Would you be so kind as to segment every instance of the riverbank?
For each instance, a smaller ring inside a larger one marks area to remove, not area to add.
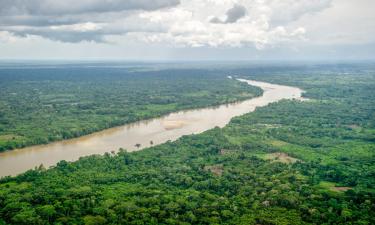
[[[21,63],[18,68],[3,68],[0,64],[0,151],[11,150],[41,144],[45,144],[79,137],[110,128],[148,119],[159,117],[169,113],[189,109],[207,107],[247,99],[261,95],[261,89],[232,80],[228,80],[224,75],[204,70],[160,70],[146,71],[107,67],[89,67],[82,65],[72,68],[68,66],[53,67],[23,68]]]
[[[54,165],[61,160],[74,161],[81,157],[96,154],[103,154],[106,152],[117,151],[121,148],[131,151],[135,151],[169,141],[173,141],[184,135],[195,134],[217,127],[224,127],[232,118],[255,110],[256,107],[260,107],[284,99],[297,99],[301,98],[302,90],[298,88],[248,80],[239,79],[239,81],[255,86],[259,87],[264,91],[262,96],[235,103],[200,109],[186,110],[174,113],[158,118],[138,122],[114,128],[77,138],[53,143],[45,145],[34,146],[16,150],[0,153],[0,176],[15,175],[38,166],[42,164],[46,167]],[[178,126],[167,126],[177,122],[174,121],[178,121]]]

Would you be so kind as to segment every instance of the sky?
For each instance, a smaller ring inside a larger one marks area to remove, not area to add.
[[[148,60],[361,60],[375,60],[375,0],[369,0],[77,0],[0,0],[0,59],[38,59]]]

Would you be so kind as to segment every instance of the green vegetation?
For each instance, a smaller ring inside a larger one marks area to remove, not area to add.
[[[227,78],[203,71],[178,70],[141,72],[129,69],[70,67],[40,68],[0,69],[0,151],[17,148],[80,136],[111,127],[158,116],[183,109],[196,108],[226,103],[250,98],[261,94],[261,90]]]
[[[47,170],[41,167],[13,178],[9,177],[0,180],[0,223],[25,224],[236,224],[375,224],[375,96],[375,70],[341,65],[339,72],[333,67],[290,69],[277,73],[271,68],[268,72],[263,69],[244,69],[232,71],[252,74],[251,78],[301,86],[307,91],[305,95],[313,100],[303,102],[291,101],[282,101],[263,108],[259,108],[253,113],[234,118],[229,125],[222,129],[216,128],[199,135],[185,136],[174,142],[170,142],[138,152],[127,153],[124,149],[117,154],[85,157],[74,163],[61,162],[54,168]]]

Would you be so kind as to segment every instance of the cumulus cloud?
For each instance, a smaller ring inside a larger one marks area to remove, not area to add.
[[[306,30],[302,27],[288,27],[289,19],[289,15],[301,15],[313,12],[299,6],[303,5],[308,8],[307,1],[301,0],[294,0],[295,7],[285,7],[283,11],[291,11],[288,13],[280,13],[278,1],[266,0],[262,1],[240,0],[235,1],[227,0],[220,1],[206,0],[192,0],[183,2],[177,7],[159,11],[141,13],[141,17],[149,20],[149,22],[156,24],[162,24],[167,27],[167,31],[145,35],[146,41],[157,42],[175,43],[176,45],[198,47],[204,46],[217,47],[221,46],[228,47],[239,47],[249,45],[255,45],[259,50],[267,46],[272,46],[282,42],[289,42],[295,40],[303,40]],[[276,23],[282,16],[281,14],[287,15],[283,24]],[[314,12],[317,7],[315,4],[321,5],[321,1],[317,1],[310,6]]]
[[[331,0],[226,0],[84,0],[77,1],[73,0],[58,1],[52,0],[0,0],[0,31],[13,35],[24,37],[35,35],[54,40],[65,42],[78,42],[83,41],[106,42],[106,37],[116,35],[120,36],[131,33],[131,36],[146,42],[160,42],[180,46],[198,47],[203,46],[218,47],[222,46],[229,47],[237,47],[247,45],[254,45],[260,49],[270,45],[275,45],[282,42],[304,39],[305,30],[303,26],[293,27],[288,24],[307,14],[311,14],[322,10],[330,6]]]
[[[141,11],[152,11],[175,6],[179,4],[180,0],[79,0],[81,1],[71,0],[58,1],[52,0],[0,0],[0,31],[6,31],[16,36],[25,37],[28,35],[34,35],[41,36],[48,39],[66,42],[74,42],[87,41],[104,42],[106,35],[122,35],[133,30],[142,23],[141,18],[134,22],[134,14]],[[140,31],[148,30],[151,31],[154,29],[146,25],[135,30]]]
[[[234,23],[238,21],[238,20],[246,15],[247,11],[245,7],[241,5],[237,4],[236,4],[226,12],[226,18],[223,20],[217,17],[213,17],[210,21],[210,22],[215,23]]]
[[[100,12],[108,12],[130,10],[154,10],[165,7],[178,5],[180,0],[78,0],[65,0],[61,1],[51,0],[0,0],[0,14],[3,15],[57,15],[76,14]]]
[[[41,36],[48,39],[57,41],[68,42],[81,42],[82,40],[99,42],[103,42],[103,34],[105,34],[102,29],[103,29],[102,25],[94,23],[89,22],[85,23],[80,23],[68,25],[64,25],[43,27],[18,27],[18,26],[10,28],[12,34],[21,37],[26,37],[29,35]]]
[[[6,31],[0,31],[0,43],[3,42],[7,43],[10,42],[14,42],[16,39],[12,34]]]

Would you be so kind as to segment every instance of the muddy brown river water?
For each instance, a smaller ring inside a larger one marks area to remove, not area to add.
[[[261,88],[265,91],[262,96],[236,103],[206,108],[189,110],[172,113],[162,117],[138,122],[105,130],[85,136],[73,139],[56,142],[45,145],[39,145],[0,153],[0,177],[10,175],[16,175],[26,171],[42,164],[46,167],[51,166],[62,160],[73,161],[77,160],[81,157],[96,154],[104,154],[105,152],[116,151],[121,147],[130,151],[136,151],[151,146],[150,142],[152,141],[154,145],[160,144],[169,140],[173,141],[184,135],[195,134],[200,133],[215,127],[224,127],[233,117],[238,116],[254,111],[256,107],[261,107],[283,99],[297,99],[302,100],[303,90],[298,88],[249,80],[239,79],[238,80]],[[140,147],[136,147],[135,144],[140,144]]]

